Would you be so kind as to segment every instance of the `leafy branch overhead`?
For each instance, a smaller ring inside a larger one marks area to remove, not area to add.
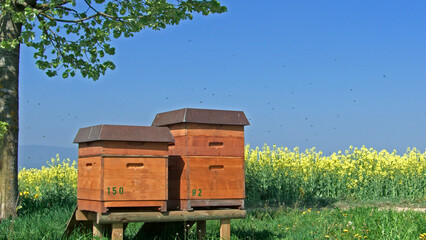
[[[51,76],[56,76],[60,70],[62,77],[74,76],[78,69],[83,76],[96,80],[108,69],[114,69],[115,65],[110,61],[101,59],[106,55],[113,55],[116,51],[110,44],[111,38],[132,37],[136,33],[146,28],[157,30],[163,29],[168,25],[177,25],[182,20],[193,18],[193,13],[200,13],[204,15],[226,12],[227,9],[215,0],[204,0],[200,1],[188,0],[176,0],[172,1],[162,0],[114,0],[110,1],[102,0],[40,0],[2,0],[1,14],[11,13],[15,23],[21,23],[23,28],[19,39],[10,38],[0,42],[0,48],[13,49],[19,42],[36,49],[34,56],[37,66]]]

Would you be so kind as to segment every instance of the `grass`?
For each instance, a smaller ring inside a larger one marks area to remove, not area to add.
[[[362,239],[419,239],[422,234],[426,233],[426,213],[413,211],[400,212],[392,210],[382,210],[378,207],[361,206],[347,209],[335,208],[277,208],[249,209],[247,219],[232,220],[231,227],[232,239]],[[12,220],[5,220],[0,223],[0,240],[11,239],[60,239],[68,219],[71,215],[73,206],[57,206],[40,210],[30,214],[28,213]],[[138,231],[142,223],[130,223],[125,232],[125,238],[131,240],[141,239]],[[219,221],[207,221],[207,239],[219,239]],[[68,239],[91,239],[90,234],[85,234],[78,230],[71,235]],[[188,233],[188,239],[196,239],[196,230],[193,226]],[[180,239],[180,235],[174,239]],[[161,239],[172,239],[169,237]]]
[[[43,208],[37,211],[36,211],[22,215],[14,219],[3,220],[0,224],[0,240],[13,239],[60,239],[69,217],[70,217],[73,210],[72,207],[62,206],[56,206],[49,208]]]
[[[347,209],[351,207],[376,207],[380,209],[388,209],[392,208],[397,209],[416,209],[425,212],[426,210],[426,198],[414,200],[398,199],[381,198],[383,199],[378,199],[356,200],[338,201],[332,204],[332,206],[343,209]]]

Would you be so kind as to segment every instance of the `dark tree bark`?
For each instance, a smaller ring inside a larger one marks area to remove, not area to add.
[[[18,111],[19,107],[18,92],[19,54],[20,56],[19,44],[14,49],[10,50],[0,49],[0,121],[4,122],[8,124],[7,130],[0,140],[0,221],[4,218],[13,217],[16,213],[16,206],[18,195],[18,183],[17,179],[18,135],[19,126],[18,121]],[[14,23],[10,14],[0,13],[0,41],[7,39],[18,39],[21,33],[21,24]],[[1,5],[4,1],[0,1]]]

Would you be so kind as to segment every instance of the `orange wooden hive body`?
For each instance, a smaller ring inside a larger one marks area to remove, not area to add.
[[[169,197],[168,208],[172,210],[190,210],[194,208],[229,207],[244,208],[245,186],[244,161],[244,126],[250,124],[242,111],[233,111],[198,109],[187,108],[158,114],[153,122],[152,126],[168,126],[176,142],[169,145]]]
[[[168,187],[168,145],[174,141],[169,129],[157,127],[124,126],[114,125],[99,125],[80,129],[73,143],[79,143],[78,170],[78,188],[77,193],[78,209],[105,213],[110,208],[140,207],[149,208],[158,208],[162,211],[167,211]]]

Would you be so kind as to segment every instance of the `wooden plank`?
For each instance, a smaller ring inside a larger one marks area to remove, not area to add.
[[[62,237],[62,238],[66,238],[65,239],[70,236],[73,231],[78,227],[81,230],[86,233],[92,232],[93,227],[92,225],[93,221],[82,221],[79,219],[82,213],[81,211],[77,210],[77,206],[67,224],[67,226]],[[91,213],[94,214],[92,220],[95,220],[96,222],[96,213]]]
[[[170,211],[165,213],[157,212],[114,212],[106,214],[97,213],[97,222],[100,224],[110,224],[116,222],[120,222],[124,223],[131,222],[168,222],[191,221],[204,221],[208,220],[231,219],[238,219],[245,218],[247,214],[245,210],[231,209],[233,210],[210,210],[184,211]]]
[[[230,240],[230,223],[230,219],[221,219],[220,222],[220,239],[223,240]]]
[[[116,141],[94,141],[96,142],[79,143],[79,157],[97,156],[105,154],[120,155],[167,155],[168,147],[168,143],[150,142],[138,142]]]
[[[95,221],[96,219],[96,214],[95,212],[85,211],[77,210],[76,209],[75,214],[76,221]]]
[[[189,199],[244,199],[244,184],[245,178],[243,165],[244,161],[244,157],[230,157],[226,158],[210,157],[192,157],[186,157],[190,160],[189,180],[190,178],[188,195]]]
[[[101,212],[105,213],[107,210],[104,204],[104,202],[99,201],[85,200],[79,199],[77,200],[78,204],[78,208],[79,210],[83,210],[97,212]]]
[[[198,221],[196,222],[197,230],[197,236],[198,240],[202,240],[206,238],[206,221]]]
[[[187,127],[187,135],[190,136],[209,136],[234,137],[244,137],[244,126],[221,125],[197,124],[188,124]]]
[[[169,200],[188,199],[244,199],[244,161],[243,157],[221,157],[169,156]],[[192,190],[197,189],[196,196],[192,196]],[[198,191],[201,188],[201,197]]]
[[[168,162],[167,157],[157,157],[153,158],[149,157],[140,158],[124,157],[88,157],[79,159],[78,197],[79,209],[98,212],[106,212],[106,207],[161,207],[162,211],[166,211],[167,190],[168,168]]]
[[[102,181],[101,183],[102,175],[102,160],[100,156],[99,157],[95,157],[79,158],[78,163],[78,184],[77,199],[96,200],[101,200],[102,190]]]
[[[66,230],[65,228],[64,236],[69,236],[74,230],[77,224],[78,218],[76,218],[77,206],[76,206],[73,213],[71,217],[67,223]]]
[[[146,142],[133,142],[107,141],[103,141],[103,154],[124,155],[167,155],[168,147],[168,143]]]
[[[167,200],[166,195],[167,177],[167,158],[105,158],[104,177],[104,183],[105,187],[104,191],[105,201],[121,201],[126,200],[130,201],[139,200]]]
[[[243,209],[244,207],[244,199],[207,199],[203,200],[191,200],[191,207],[236,207],[240,209]]]
[[[186,123],[177,124],[168,126],[173,136],[182,136],[186,135],[199,136],[223,136],[244,137],[244,126],[229,125],[209,124]]]
[[[169,155],[198,156],[233,156],[237,157],[244,156],[244,126],[221,125],[211,124],[184,123],[169,126],[171,132],[175,139],[175,143],[169,145]]]
[[[93,221],[93,237],[95,237],[102,238],[103,236],[104,228],[103,224],[99,224],[95,221]]]
[[[168,148],[168,152],[169,156],[171,156],[188,155],[186,151],[187,151],[187,140],[186,136],[174,136],[175,142],[175,143],[169,145]]]
[[[218,136],[220,137],[210,136],[187,136],[187,146],[186,155],[191,156],[214,156],[237,157],[244,157],[244,137],[226,137]]]
[[[102,146],[102,142],[100,141],[95,141],[97,142],[93,142],[79,143],[79,147],[78,154],[79,157],[92,156],[100,155],[102,152],[103,147]]]
[[[187,136],[175,136],[175,141],[174,145],[169,145],[169,155],[196,156],[213,156],[236,157],[244,157],[244,137],[234,137],[212,136]]]
[[[150,207],[154,207],[158,208],[162,207],[167,204],[165,200],[157,201],[137,201],[125,200],[123,201],[108,201],[104,202],[106,208],[107,207]]]
[[[169,179],[168,183],[169,187],[169,210],[190,210],[192,206],[204,207],[212,206],[226,206],[244,208],[245,178],[244,173],[244,159],[241,157],[211,157],[179,156],[169,156]],[[188,206],[182,205],[182,201],[186,201],[190,199],[198,202]],[[195,196],[193,196],[193,190],[195,190]],[[223,165],[223,169],[218,168]],[[198,201],[200,200],[208,200],[206,201]]]
[[[123,240],[124,236],[124,232],[123,223],[112,223],[112,230],[111,239],[114,240]]]

